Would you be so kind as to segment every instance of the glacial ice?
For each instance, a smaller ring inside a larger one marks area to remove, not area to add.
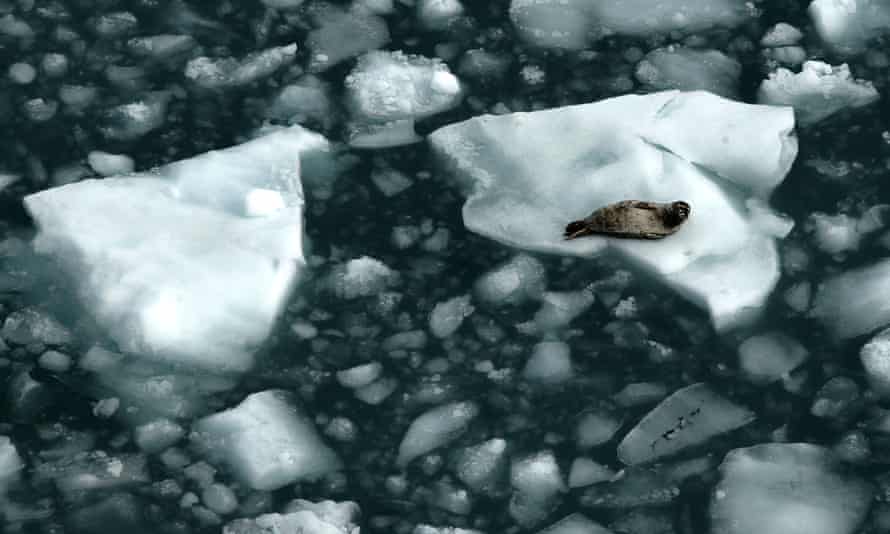
[[[617,454],[620,460],[628,465],[642,464],[673,454],[694,446],[699,445],[716,436],[732,431],[751,422],[755,417],[754,413],[746,408],[737,405],[713,392],[706,384],[698,383],[678,390],[664,400],[650,412],[632,429],[625,436],[618,446]]]
[[[890,260],[885,259],[870,265],[850,270],[834,276],[822,282],[816,290],[810,315],[820,321],[837,339],[848,339],[863,335],[890,324],[890,266]]]
[[[298,410],[291,395],[281,390],[268,390],[247,396],[238,406],[200,419],[193,425],[190,440],[213,461],[222,463],[229,467],[243,484],[257,490],[274,490],[295,482],[316,479],[339,470],[342,464],[334,451],[322,442],[312,421]]]
[[[801,72],[796,74],[786,68],[779,68],[761,83],[757,96],[758,103],[770,105],[793,106],[798,123],[802,126],[809,126],[817,123],[842,110],[859,108],[874,103],[879,99],[879,95],[873,84],[864,80],[854,79],[847,64],[835,66],[819,61],[806,61],[803,65]]]
[[[345,80],[346,93],[345,97],[353,119],[351,126],[350,144],[355,147],[376,148],[404,145],[420,141],[413,128],[415,120],[442,112],[452,108],[460,102],[463,92],[460,82],[450,71],[445,63],[437,60],[395,52],[372,51],[360,57],[356,66]]]
[[[744,200],[766,198],[785,177],[797,153],[792,109],[736,103],[708,93],[670,91],[640,96],[628,95],[589,104],[525,113],[478,117],[438,129],[430,137],[431,145],[469,194],[463,209],[464,224],[472,231],[511,246],[532,251],[588,257],[606,252],[618,254],[707,310],[718,330],[728,328],[751,318],[762,307],[779,278],[779,262],[770,225],[762,224],[764,214],[771,213],[761,202],[755,211]],[[661,241],[619,240],[601,237],[564,241],[561,232],[568,221],[586,216],[597,207],[630,197],[662,201],[685,200],[692,205],[692,216],[677,234]]]
[[[576,50],[584,49],[591,41],[611,35],[646,37],[656,34],[666,34],[672,32],[693,33],[717,27],[736,27],[756,13],[742,0],[675,0],[653,3],[646,0],[626,0],[619,2],[608,0],[511,0],[509,16],[521,39],[534,46],[549,48]]]
[[[648,53],[643,60],[638,63],[635,70],[635,78],[650,91],[675,89],[686,90],[704,90],[728,98],[736,98],[742,68],[738,61],[716,50],[700,50],[683,47],[670,46],[670,47],[656,49]]]
[[[890,32],[890,4],[883,0],[814,0],[809,6],[808,10],[820,38],[832,48],[834,52],[846,56],[862,53],[870,41]]]
[[[713,491],[710,507],[711,534],[853,534],[868,512],[872,495],[869,485],[855,476],[845,473],[830,451],[820,446],[801,443],[770,443],[734,450],[727,454],[720,468],[722,478]]]
[[[265,339],[302,266],[302,199],[300,160],[326,159],[329,148],[325,138],[294,126],[225,150],[211,152],[161,167],[156,172],[99,180],[86,180],[26,196],[25,204],[40,229],[34,248],[54,258],[77,282],[79,295],[88,312],[123,351],[154,360],[217,371],[243,371],[251,367],[255,350]]]
[[[405,467],[413,460],[449,443],[463,434],[472,420],[478,416],[479,408],[475,403],[467,401],[450,403],[430,409],[419,416],[411,423],[400,443],[396,462],[399,467]]]

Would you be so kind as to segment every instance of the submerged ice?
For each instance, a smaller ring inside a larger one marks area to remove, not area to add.
[[[775,216],[763,202],[786,175],[797,153],[792,108],[748,105],[729,101],[705,92],[686,93],[669,91],[642,96],[630,95],[588,104],[535,112],[479,117],[439,129],[429,137],[434,149],[469,194],[463,209],[464,224],[472,231],[514,247],[532,251],[587,257],[613,252],[652,275],[708,311],[716,328],[730,327],[749,319],[762,307],[779,278],[779,263],[774,240],[788,233],[789,226],[773,224]],[[692,215],[678,233],[657,243],[596,237],[564,242],[561,235],[566,222],[584,217],[598,207],[624,199],[663,201],[684,200],[692,205]]]

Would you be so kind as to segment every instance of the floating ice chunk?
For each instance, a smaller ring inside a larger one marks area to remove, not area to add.
[[[532,527],[544,521],[557,506],[561,495],[566,489],[559,466],[552,451],[546,450],[514,460],[511,465],[511,484],[513,491],[509,506],[510,516],[520,525],[527,528]]]
[[[465,225],[472,231],[521,249],[586,257],[608,252],[618,253],[709,311],[716,326],[723,329],[748,319],[762,307],[779,277],[779,264],[773,237],[764,233],[738,201],[754,196],[766,197],[784,178],[797,153],[792,109],[736,103],[705,92],[664,92],[641,96],[629,95],[594,103],[535,112],[479,117],[441,128],[430,136],[433,147],[470,193],[462,211]],[[565,241],[561,236],[567,221],[584,217],[599,206],[629,198],[642,198],[663,201],[683,199],[692,205],[692,215],[679,233],[661,241],[622,240],[597,237]],[[732,193],[719,185],[724,180],[742,188]]]
[[[181,368],[176,368],[131,356],[125,356],[107,351],[99,347],[92,347],[79,362],[80,368],[93,374],[96,383],[92,387],[96,396],[116,395],[124,407],[118,414],[135,424],[147,423],[158,418],[184,419],[193,417],[204,411],[207,399],[222,391],[230,390],[237,382],[233,379],[204,372],[190,373]]]
[[[404,468],[413,460],[449,443],[460,436],[466,431],[469,424],[479,413],[479,407],[474,402],[454,402],[431,409],[417,417],[411,424],[405,434],[399,446],[397,465]]]
[[[802,364],[808,356],[808,351],[798,341],[779,332],[769,332],[769,333],[753,336],[747,339],[738,348],[740,367],[750,381],[759,384],[767,384],[780,380]]]
[[[520,38],[530,44],[544,48],[583,49],[593,40],[613,34],[642,37],[673,32],[694,33],[716,27],[736,27],[756,13],[742,0],[676,0],[654,3],[643,0],[629,0],[621,2],[606,0],[512,0],[509,13],[511,21],[518,31]]]
[[[398,274],[380,261],[370,257],[364,256],[349,261],[345,265],[337,267],[331,277],[330,283],[335,294],[340,298],[349,299],[372,296],[381,293],[393,285],[398,280]]]
[[[866,482],[852,475],[846,474],[829,450],[816,445],[795,443],[791,444],[765,444],[734,450],[727,454],[720,468],[722,478],[713,491],[710,507],[711,533],[731,534],[853,534],[865,518],[872,498],[872,490]]]
[[[183,57],[198,45],[196,41],[191,35],[162,34],[149,36],[137,37],[127,40],[127,47],[134,55],[158,61],[163,61],[179,57]]]
[[[527,362],[523,371],[523,376],[529,381],[547,385],[557,385],[567,381],[573,376],[569,345],[564,342],[552,341],[546,341],[536,344],[532,354]]]
[[[698,383],[679,390],[664,400],[649,413],[627,434],[619,445],[617,451],[619,459],[627,465],[642,464],[699,445],[714,437],[734,430],[751,422],[755,417],[754,413],[723,398],[713,392],[703,383]]]
[[[355,123],[355,131],[360,133],[349,142],[365,146],[395,146],[386,142],[386,131],[395,128],[391,142],[395,142],[413,132],[413,121],[451,109],[459,103],[463,95],[461,85],[445,64],[438,60],[404,54],[400,52],[381,52],[373,51],[362,56],[346,80],[346,98]],[[371,145],[361,135],[369,132],[380,140]]]
[[[543,294],[541,307],[534,316],[534,320],[537,331],[544,332],[565,328],[577,317],[589,309],[596,300],[595,295],[588,287],[582,290],[571,292],[547,292]]]
[[[302,266],[302,194],[299,163],[302,158],[327,157],[328,143],[321,137],[294,126],[222,151],[215,151],[161,167],[156,173],[100,180],[88,180],[28,195],[24,203],[42,231],[35,242],[38,252],[54,256],[78,281],[80,295],[87,309],[122,350],[156,360],[216,370],[245,370],[252,365],[254,351],[265,339]],[[245,198],[258,189],[277,191],[287,207],[263,217],[247,217]]]
[[[589,519],[585,516],[579,513],[573,513],[541,531],[537,534],[612,534],[611,531]]]
[[[71,332],[51,316],[42,311],[35,308],[26,308],[15,311],[7,316],[0,331],[0,337],[8,342],[24,345],[40,343],[46,345],[62,345],[72,341]]]
[[[120,141],[131,141],[137,139],[162,126],[166,119],[167,106],[172,97],[171,93],[164,91],[157,91],[148,94],[137,100],[111,108],[104,113],[103,120],[99,130],[107,138]]]
[[[262,3],[268,7],[275,9],[284,10],[293,9],[303,4],[304,0],[262,0]]]
[[[141,454],[123,454],[111,456],[100,450],[41,464],[36,466],[34,476],[39,481],[53,481],[57,489],[69,499],[81,492],[98,490],[119,489],[148,484],[151,480],[147,468],[147,458]]]
[[[810,314],[821,321],[836,338],[847,339],[863,335],[890,324],[890,260],[883,260],[869,266],[848,271],[832,277],[820,284],[816,292]]]
[[[402,173],[393,169],[382,169],[378,170],[374,170],[371,175],[371,179],[384,196],[391,197],[396,195],[404,191],[413,185],[412,181]]]
[[[469,295],[462,295],[436,304],[429,317],[429,324],[431,333],[436,337],[441,338],[445,338],[455,333],[460,327],[464,320],[471,315],[475,310]]]
[[[484,534],[483,532],[475,530],[470,530],[456,527],[446,526],[436,526],[420,524],[413,529],[412,534]]]
[[[100,151],[92,151],[87,155],[87,160],[90,166],[94,171],[103,176],[108,176],[128,174],[134,171],[134,163],[133,159],[125,155],[112,154]]]
[[[648,89],[653,91],[670,89],[693,90],[705,90],[731,99],[737,95],[742,66],[735,60],[716,50],[699,50],[673,46],[654,50],[648,53],[636,68],[634,77]]]
[[[871,338],[860,350],[860,358],[866,373],[867,378],[873,392],[883,398],[890,397],[890,329],[886,329]]]
[[[31,83],[35,80],[37,73],[36,69],[30,64],[22,62],[18,62],[11,64],[7,71],[8,76],[13,83],[20,85],[27,85]]]
[[[291,124],[303,124],[310,123],[319,125],[324,128],[329,128],[333,126],[336,113],[329,94],[329,89],[325,83],[313,76],[305,76],[293,83],[282,88],[270,104],[266,112],[266,117],[282,120],[290,121]]]
[[[71,366],[71,358],[66,354],[54,350],[50,350],[43,353],[38,360],[38,364],[43,368],[58,373],[63,373],[68,371]]]
[[[322,442],[312,422],[294,406],[292,397],[284,391],[268,390],[250,395],[236,407],[198,420],[193,426],[192,441],[213,460],[226,464],[246,486],[260,490],[273,490],[295,482],[316,479],[340,469],[342,465],[335,452]]]
[[[600,445],[609,441],[613,438],[621,426],[622,422],[619,418],[613,416],[608,413],[596,411],[591,411],[580,416],[574,431],[576,444],[579,449],[584,450]]]
[[[768,30],[766,34],[761,38],[760,44],[765,47],[779,47],[796,45],[803,37],[803,33],[795,27],[785,22],[780,22]]]
[[[360,529],[358,525],[359,508],[355,503],[347,501],[343,503],[336,503],[336,513],[331,513],[332,508],[328,506],[322,508],[299,505],[296,510],[282,514],[263,514],[251,519],[237,519],[225,525],[222,530],[223,534],[294,534],[298,533],[313,534],[359,534]],[[318,504],[328,504],[324,502]]]
[[[370,51],[380,49],[389,42],[390,36],[386,22],[378,16],[355,5],[351,10],[344,10],[328,3],[317,3],[310,7],[318,28],[311,31],[307,37],[306,44],[310,51],[309,69],[314,72],[320,72],[343,61]]]
[[[215,513],[222,515],[226,515],[230,514],[236,510],[238,505],[237,498],[232,490],[226,486],[218,483],[207,487],[202,491],[201,500],[208,508]]]
[[[807,223],[814,235],[817,247],[824,252],[833,255],[854,251],[859,247],[861,235],[857,230],[857,220],[845,214],[831,215],[817,212],[810,215]]]
[[[571,466],[568,482],[569,488],[575,488],[588,486],[593,484],[610,480],[615,476],[615,472],[611,469],[588,458],[580,457],[574,460]]]
[[[546,270],[539,260],[525,254],[518,254],[510,260],[481,276],[475,283],[475,295],[482,301],[491,304],[515,304],[526,300],[539,298],[546,288]]]
[[[494,438],[480,444],[464,448],[457,453],[455,463],[455,473],[462,482],[473,491],[491,497],[497,496],[505,488],[508,476],[509,466],[507,455],[507,442],[500,438]]]
[[[0,193],[6,188],[19,180],[21,178],[17,175],[8,173],[0,172]]]
[[[853,55],[864,51],[869,41],[890,32],[890,6],[884,0],[814,0],[809,6],[808,10],[818,33],[822,40],[837,53],[844,55]]]
[[[378,362],[370,362],[370,363],[359,365],[336,373],[337,380],[342,386],[353,389],[366,386],[379,378],[383,370],[383,366]]]
[[[450,24],[463,14],[464,10],[463,6],[459,0],[420,0],[417,4],[417,16],[420,23],[424,28],[431,30],[442,30],[447,29]]]
[[[147,453],[152,454],[161,452],[180,440],[185,434],[185,429],[178,424],[168,419],[157,419],[137,427],[134,431],[134,440],[141,450]]]
[[[879,94],[871,82],[852,78],[849,68],[846,63],[836,67],[819,61],[808,61],[803,64],[802,72],[795,74],[786,68],[780,68],[770,74],[768,79],[762,82],[758,92],[758,103],[772,105],[793,106],[799,123],[803,126],[813,125],[842,110],[863,107],[876,102],[879,98]]]
[[[0,435],[0,501],[6,491],[7,486],[16,481],[20,477],[20,472],[24,469],[25,465],[18,453],[17,449],[9,437]]]
[[[204,56],[198,57],[189,61],[185,68],[185,76],[196,85],[205,89],[225,89],[247,85],[269,76],[295,59],[297,50],[297,44],[291,44],[286,46],[274,47],[251,54],[240,60],[233,58],[212,58]]]

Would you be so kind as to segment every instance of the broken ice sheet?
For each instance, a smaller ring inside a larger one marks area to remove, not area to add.
[[[438,129],[430,137],[432,147],[468,192],[462,219],[469,230],[517,248],[540,252],[588,257],[615,252],[707,310],[718,329],[734,326],[754,317],[774,288],[780,273],[774,233],[785,233],[786,225],[763,224],[763,218],[772,212],[759,202],[755,211],[744,201],[768,196],[785,177],[797,153],[793,111],[786,107],[757,106],[729,101],[708,93],[669,91],[640,96],[627,95],[598,102],[534,112],[478,117]],[[692,205],[691,217],[677,234],[660,241],[624,240],[596,237],[566,241],[561,237],[565,225],[604,205],[626,199],[665,201],[684,200]]]
[[[80,299],[89,313],[122,351],[158,361],[217,371],[244,371],[252,366],[254,351],[263,343],[303,266],[301,159],[327,155],[329,147],[325,138],[294,126],[224,150],[214,151],[167,165],[154,172],[100,180],[86,180],[26,196],[25,205],[41,231],[33,244],[38,252],[52,257],[75,281]]]
[[[624,438],[618,446],[618,458],[627,465],[640,464],[677,453],[686,449],[703,443],[712,438],[739,428],[754,420],[755,414],[749,410],[717,395],[706,384],[698,383],[679,390],[665,399],[641,420]]]
[[[734,450],[727,454],[720,468],[722,479],[714,489],[710,507],[711,534],[853,534],[868,512],[873,491],[865,481],[847,473],[830,451],[820,446],[801,443],[780,444],[770,443]]]

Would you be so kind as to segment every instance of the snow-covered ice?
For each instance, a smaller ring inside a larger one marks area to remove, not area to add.
[[[632,429],[625,436],[618,446],[618,458],[627,465],[632,465],[644,463],[677,453],[685,449],[699,445],[714,437],[732,431],[749,423],[756,418],[753,412],[726,399],[713,392],[706,384],[698,383],[678,390],[664,400],[650,412]]]
[[[322,441],[312,421],[297,408],[291,395],[281,390],[268,390],[250,395],[234,408],[202,418],[193,425],[190,440],[214,462],[221,462],[233,471],[243,484],[257,490],[272,490],[300,481],[317,479],[340,470],[342,465],[336,453]]]
[[[429,116],[451,109],[459,103],[463,95],[463,90],[457,77],[451,73],[447,65],[439,60],[396,52],[372,51],[360,57],[356,66],[346,78],[346,100],[353,119],[351,130],[350,144],[356,147],[377,148],[407,144],[421,141],[414,131],[414,120]]]
[[[744,200],[767,197],[784,178],[797,154],[793,112],[789,107],[759,106],[733,102],[708,93],[668,91],[641,96],[629,95],[587,104],[534,112],[478,117],[441,128],[429,136],[435,151],[469,193],[463,209],[463,221],[470,230],[510,246],[533,251],[587,257],[613,251],[707,310],[717,328],[726,328],[752,318],[764,304],[779,278],[779,264],[774,238],[760,222],[764,209],[750,210]],[[603,205],[630,197],[663,201],[684,200],[692,205],[691,217],[677,234],[661,241],[650,242],[597,237],[567,241],[561,237],[565,225]]]
[[[790,106],[794,108],[797,120],[801,126],[809,126],[817,123],[842,110],[860,108],[876,102],[879,98],[879,94],[872,83],[864,80],[854,79],[847,64],[835,66],[819,61],[806,61],[803,65],[801,72],[796,73],[784,68],[779,68],[761,83],[757,96],[758,103],[770,105]]]
[[[710,508],[711,534],[854,534],[867,514],[873,493],[868,484],[854,475],[846,473],[829,450],[816,445],[801,443],[770,443],[734,450],[727,454],[720,468],[722,478],[713,491]]]
[[[26,196],[25,204],[40,229],[34,248],[54,258],[75,279],[85,308],[123,351],[156,360],[220,371],[243,371],[252,365],[253,353],[264,341],[303,266],[301,158],[326,157],[330,147],[323,137],[294,126],[225,150],[214,151],[161,167],[155,172],[98,180],[86,180]],[[258,193],[279,201],[260,216],[250,216],[250,201]]]
[[[398,273],[389,268],[382,262],[374,258],[364,256],[349,261],[343,265],[337,267],[329,278],[329,283],[335,295],[344,299],[352,299],[377,295],[393,285],[398,281]]]

